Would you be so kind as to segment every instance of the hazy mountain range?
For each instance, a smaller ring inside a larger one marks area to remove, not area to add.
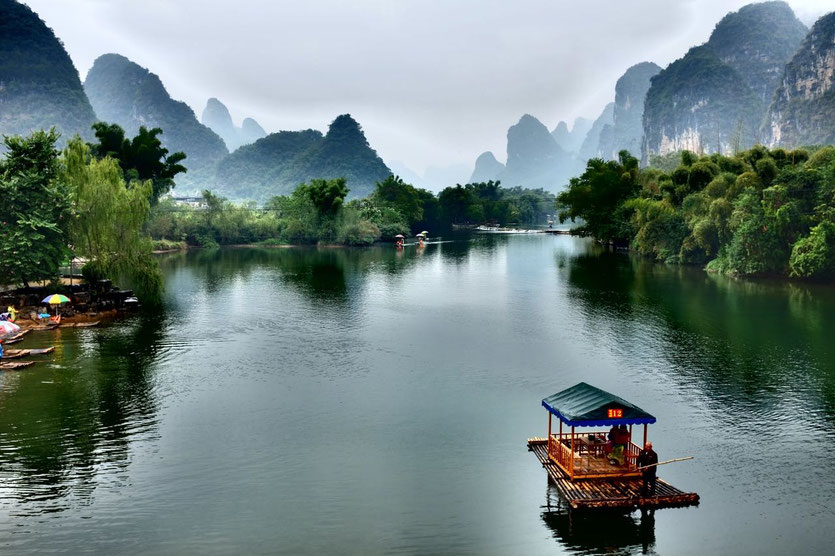
[[[561,121],[551,131],[533,115],[525,114],[507,130],[507,149],[501,158],[488,151],[480,155],[471,171],[463,167],[430,168],[421,176],[399,161],[387,166],[368,143],[359,123],[346,114],[336,118],[326,133],[317,130],[285,131],[269,134],[251,117],[236,125],[224,104],[210,97],[199,121],[191,107],[170,97],[159,76],[118,54],[104,54],[95,61],[83,83],[59,39],[30,8],[14,0],[0,0],[0,134],[21,134],[54,125],[66,138],[77,133],[92,141],[91,124],[98,120],[120,124],[131,135],[141,126],[163,128],[163,142],[170,151],[185,151],[188,174],[177,177],[178,192],[191,192],[210,187],[234,199],[262,199],[292,191],[297,183],[316,177],[347,176],[353,195],[364,195],[392,169],[408,181],[434,190],[465,181],[501,180],[507,186],[519,185],[559,190],[594,157],[612,159],[624,148],[648,164],[654,156],[681,150],[730,153],[758,142],[786,147],[835,142],[835,13],[822,17],[808,31],[785,2],[767,2],[749,5],[720,19],[708,40],[664,68],[644,60],[627,69],[617,82],[612,100],[595,120],[577,118],[570,124]]]
[[[649,164],[651,157],[681,150],[731,153],[759,142],[774,146],[793,147],[835,142],[835,13],[820,18],[809,32],[784,1],[750,4],[720,19],[706,44],[694,47],[664,69],[650,62],[642,62],[628,69],[616,84],[615,99],[587,129],[587,120],[578,119],[570,133],[566,122],[559,122],[552,135],[560,147],[571,155],[569,160],[554,155],[548,163],[534,155],[553,148],[527,114],[508,132],[507,161],[515,160],[512,172],[489,151],[478,156],[471,178],[474,182],[495,179],[514,182],[524,175],[529,183],[557,190],[567,185],[567,179],[554,177],[578,175],[589,158],[614,159],[622,148]],[[526,144],[531,156],[520,158],[519,145]],[[587,130],[578,147],[575,129]],[[518,136],[521,129],[527,130],[527,137]]]

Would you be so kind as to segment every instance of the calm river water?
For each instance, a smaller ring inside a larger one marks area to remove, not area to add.
[[[104,328],[33,333],[19,347],[56,346],[54,357],[28,370],[0,375],[0,551],[6,553],[82,552],[151,554],[306,553],[398,553],[543,554],[566,553],[829,553],[835,515],[835,289],[774,282],[736,281],[605,252],[583,238],[481,235],[415,250],[235,249],[181,253],[161,258],[167,285],[166,309],[160,316],[133,318]],[[698,508],[658,510],[653,520],[634,515],[569,514],[524,441],[545,434],[548,420],[540,399],[582,380],[614,392],[658,416],[649,432],[661,459],[694,455],[694,460],[662,467],[658,475],[684,490],[699,492],[702,502]]]

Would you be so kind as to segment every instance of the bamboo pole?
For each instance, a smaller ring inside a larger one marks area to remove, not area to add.
[[[638,471],[642,471],[649,468],[671,463],[683,461],[690,460],[694,459],[694,456],[685,457],[668,460],[654,464],[649,465],[645,466],[639,466],[635,469]],[[629,473],[634,473],[636,470],[631,470],[612,476],[617,477],[625,475]]]

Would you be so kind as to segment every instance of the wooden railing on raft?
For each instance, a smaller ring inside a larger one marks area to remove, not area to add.
[[[549,434],[547,451],[549,460],[557,464],[573,479],[605,478],[611,476],[625,477],[640,474],[637,468],[637,458],[642,448],[630,441],[625,447],[625,464],[608,466],[603,465],[597,466],[592,469],[581,469],[575,467],[575,459],[581,456],[582,445],[579,439],[583,436],[587,437],[593,435],[600,437],[600,433],[593,431],[574,431],[572,444],[572,433]]]

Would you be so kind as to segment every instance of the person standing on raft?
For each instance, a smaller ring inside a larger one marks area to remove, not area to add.
[[[647,442],[644,448],[639,454],[636,461],[639,468],[641,470],[643,482],[641,492],[643,497],[654,496],[656,487],[656,477],[657,467],[658,459],[658,455],[653,451],[651,442]]]

